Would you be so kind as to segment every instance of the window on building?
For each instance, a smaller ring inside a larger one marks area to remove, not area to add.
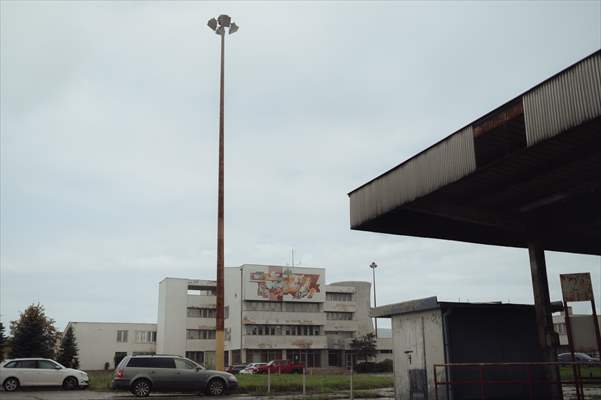
[[[246,335],[261,336],[283,336],[281,335],[290,336],[319,336],[321,331],[321,327],[317,325],[257,325],[247,324],[245,328]]]
[[[317,368],[321,367],[321,350],[296,350],[288,349],[287,352],[287,359],[292,360],[297,363],[302,363],[309,367],[313,368]]]
[[[156,342],[156,332],[154,331],[135,331],[135,339],[136,343],[152,343]]]
[[[240,364],[241,362],[241,354],[240,350],[233,350],[232,353],[232,364]]]
[[[185,353],[186,358],[190,359],[200,364],[203,364],[204,362],[204,353],[200,351],[190,351]]]
[[[225,306],[224,309],[224,319],[228,319],[229,317],[229,306]]]
[[[283,302],[282,305],[282,311],[287,312],[300,312],[313,313],[317,313],[321,312],[321,303],[295,302]]]
[[[215,330],[195,329],[188,329],[187,332],[187,339],[194,340],[199,339],[204,340],[211,339],[215,339]]]
[[[328,353],[328,366],[333,367],[343,367],[343,355],[341,350],[329,350]]]
[[[116,337],[117,342],[119,342],[126,343],[128,340],[128,331],[126,330],[118,330],[117,333],[117,339]]]
[[[344,293],[330,292],[326,292],[326,301],[343,302],[352,302],[353,300],[353,294],[351,293]]]
[[[277,312],[282,311],[282,302],[256,301],[244,301],[244,309],[247,311],[262,311]]]
[[[244,310],[249,311],[285,312],[295,312],[316,313],[321,312],[321,303],[297,302],[281,302],[259,301],[244,301]]]
[[[378,350],[379,353],[384,354],[391,354],[393,353],[392,349],[381,349],[383,350]]]
[[[350,339],[354,337],[354,332],[350,331],[327,331],[326,330],[325,335],[330,336],[336,336],[339,338]]]
[[[351,312],[326,312],[326,316],[327,320],[352,320],[353,318],[353,313]]]
[[[224,340],[227,341],[231,341],[231,328],[225,328],[224,335]]]
[[[278,360],[282,359],[282,350],[246,350],[247,362],[268,362],[274,360]]]
[[[191,318],[216,318],[216,309],[214,308],[204,308],[192,307],[188,307],[187,310],[187,316]]]
[[[216,294],[216,289],[215,287],[207,286],[195,286],[191,285],[189,286],[188,287],[187,294],[190,295],[211,296],[215,296]]]

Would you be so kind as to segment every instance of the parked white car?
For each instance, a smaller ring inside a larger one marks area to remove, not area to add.
[[[41,358],[19,358],[6,361],[0,364],[0,381],[5,391],[13,391],[24,386],[61,386],[66,390],[70,390],[87,387],[89,383],[88,374],[82,371],[65,367],[53,360]]]
[[[239,372],[241,374],[255,374],[257,370],[257,367],[268,364],[266,363],[250,363],[252,364],[248,364],[244,369]]]

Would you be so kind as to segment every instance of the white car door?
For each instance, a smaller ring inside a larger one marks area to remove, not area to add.
[[[19,360],[15,369],[15,375],[19,379],[20,385],[25,386],[29,386],[38,385],[37,381],[37,377],[36,360]]]
[[[49,360],[38,360],[37,367],[37,374],[39,385],[47,386],[51,386],[62,385],[62,376],[61,369],[59,365]]]

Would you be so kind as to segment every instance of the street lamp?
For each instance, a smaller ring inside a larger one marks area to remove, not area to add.
[[[216,351],[215,366],[217,370],[224,370],[224,48],[226,27],[231,35],[239,29],[237,25],[231,22],[231,18],[226,15],[220,15],[217,19],[211,18],[207,24],[213,31],[221,37],[220,91],[219,132],[219,166],[218,189],[218,218],[217,241],[217,278],[216,325]]]
[[[374,309],[377,305],[376,300],[376,294],[375,273],[375,269],[379,266],[374,262],[373,261],[370,265],[371,270],[372,269],[373,287]],[[375,331],[375,335],[376,339],[378,336],[377,323],[377,319],[375,316],[374,318]]]

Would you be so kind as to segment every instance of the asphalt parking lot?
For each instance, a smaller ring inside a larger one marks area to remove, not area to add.
[[[24,389],[9,393],[0,389],[0,399],[5,400],[114,400],[138,399],[136,397],[127,392],[103,392],[84,390],[71,391],[53,390],[30,390]],[[191,394],[165,393],[159,394],[151,394],[147,399],[166,400],[219,399],[253,400],[257,398],[256,396],[242,395],[239,394],[235,395],[215,397]],[[374,394],[377,393],[379,400],[385,400],[394,399],[394,393],[392,388],[374,390]],[[295,395],[261,396],[260,399],[277,399],[281,400],[298,399],[300,394]],[[339,393],[333,394],[334,398],[340,399],[349,398],[348,393],[338,392]],[[355,400],[361,400],[361,398],[355,396]]]
[[[25,390],[10,392],[0,391],[0,397],[3,400],[109,400],[116,399],[120,400],[131,399],[137,399],[136,397],[127,392],[101,392],[85,390],[70,391],[56,390]],[[162,394],[152,394],[147,398],[161,400],[180,400],[203,399],[228,399],[247,400],[255,398],[241,395],[216,397],[188,394],[174,394],[164,393]]]

